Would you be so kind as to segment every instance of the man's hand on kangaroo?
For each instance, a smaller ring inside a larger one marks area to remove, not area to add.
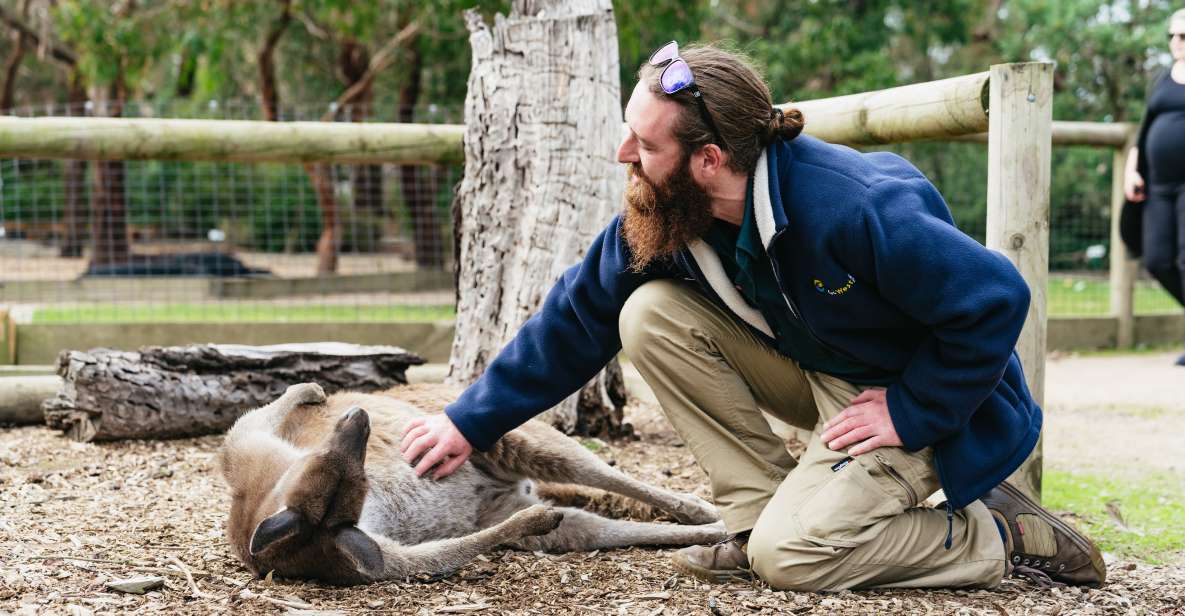
[[[441,414],[428,417],[414,419],[408,425],[404,433],[400,448],[404,459],[411,463],[420,460],[415,465],[415,471],[418,476],[422,476],[434,467],[433,479],[440,479],[452,473],[466,461],[472,452],[472,446],[446,415]]]

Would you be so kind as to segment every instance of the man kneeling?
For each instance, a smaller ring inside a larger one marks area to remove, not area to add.
[[[1034,448],[1043,421],[1014,350],[1029,304],[1029,289],[1012,264],[959,231],[936,188],[911,164],[892,153],[862,153],[803,135],[801,113],[776,109],[764,80],[743,57],[707,45],[680,51],[674,41],[660,48],[642,68],[625,113],[629,130],[617,153],[630,172],[625,205],[579,263],[559,278],[538,315],[529,320],[483,374],[403,455],[420,460],[420,473],[444,460],[452,469],[475,448],[486,450],[502,435],[576,391],[622,348],[651,386],[670,420],[709,477],[714,500],[734,538],[718,545],[687,548],[674,555],[676,569],[709,581],[756,575],[775,588],[805,590],[887,587],[995,587],[1008,572],[1096,586],[1106,578],[1102,559],[1094,544],[1004,482]],[[794,460],[763,417],[762,410],[812,433],[805,454]],[[948,501],[939,508],[924,507],[921,501],[941,487]]]

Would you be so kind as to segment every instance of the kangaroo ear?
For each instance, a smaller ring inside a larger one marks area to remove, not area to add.
[[[253,533],[250,543],[250,552],[253,556],[279,541],[295,536],[301,533],[304,527],[304,521],[301,515],[293,509],[286,508],[265,519],[258,525]]]
[[[381,549],[377,542],[364,532],[355,526],[347,526],[338,531],[334,538],[334,542],[337,548],[351,561],[358,572],[371,579],[376,579],[383,573],[384,561]]]

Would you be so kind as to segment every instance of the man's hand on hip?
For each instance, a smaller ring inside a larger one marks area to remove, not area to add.
[[[903,446],[890,417],[885,390],[877,388],[865,390],[850,402],[849,406],[824,424],[821,439],[831,450],[840,450],[854,444],[847,452],[853,456],[857,456],[884,446]]]
[[[421,476],[434,467],[433,479],[440,479],[452,473],[466,461],[472,452],[472,446],[446,415],[441,414],[412,420],[405,430],[401,444],[401,454],[410,464],[419,460],[414,469],[417,475]]]

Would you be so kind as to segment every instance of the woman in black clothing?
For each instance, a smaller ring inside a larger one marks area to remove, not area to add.
[[[1185,306],[1185,8],[1171,16],[1168,37],[1174,64],[1154,79],[1148,95],[1147,107],[1136,147],[1129,153],[1125,179],[1125,191],[1128,201],[1142,203],[1143,259],[1145,267],[1178,302]],[[1175,362],[1185,367],[1185,354]]]

